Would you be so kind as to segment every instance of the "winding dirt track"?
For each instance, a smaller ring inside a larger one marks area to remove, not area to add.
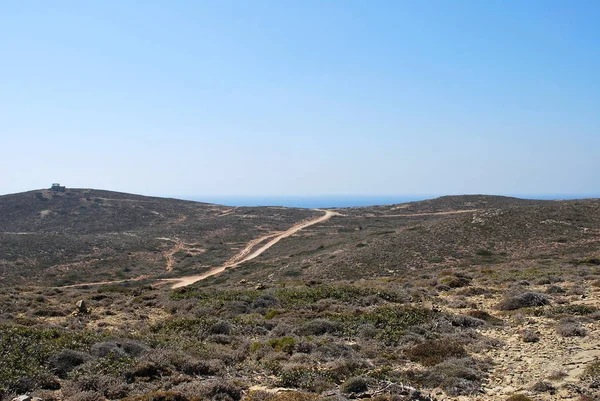
[[[338,214],[337,212],[320,210],[326,212],[323,216],[297,224],[285,231],[278,234],[272,233],[251,241],[248,245],[229,261],[223,265],[209,270],[204,273],[197,275],[187,276],[171,279],[163,279],[162,281],[173,282],[172,288],[184,287],[222,272],[229,268],[235,267],[245,262],[256,258],[281,240],[291,236],[299,231],[311,226],[328,220],[333,216]],[[273,238],[258,249],[252,251],[253,247],[270,238]]]

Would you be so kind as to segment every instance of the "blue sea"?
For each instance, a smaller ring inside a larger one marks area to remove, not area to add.
[[[279,206],[305,208],[331,208],[354,207],[382,205],[396,204],[435,198],[440,195],[396,195],[362,196],[351,195],[345,196],[340,195],[330,196],[218,196],[208,196],[179,197],[183,199],[229,206]],[[560,200],[586,198],[598,198],[598,195],[505,195],[528,199],[551,200]]]

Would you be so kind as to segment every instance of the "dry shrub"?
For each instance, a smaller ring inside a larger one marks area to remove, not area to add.
[[[92,359],[92,358],[89,354],[82,352],[68,349],[64,349],[51,357],[49,361],[49,365],[54,373],[61,378],[66,378],[67,374],[79,366]]]
[[[412,361],[420,363],[425,366],[433,366],[438,364],[449,358],[461,358],[467,356],[467,352],[461,344],[447,340],[441,339],[439,340],[430,340],[405,350],[406,357]]]
[[[363,377],[353,377],[345,381],[340,387],[340,391],[345,394],[358,393],[365,393],[368,389],[368,380]]]
[[[539,393],[543,393],[547,392],[553,394],[554,394],[555,390],[555,388],[553,384],[549,382],[541,381],[542,382],[538,382],[532,386],[531,390],[534,392]]]
[[[540,338],[539,334],[540,333],[529,330],[525,330],[521,332],[521,337],[523,342],[532,343],[539,342]]]
[[[62,390],[64,396],[74,396],[80,393],[96,393],[110,399],[116,399],[126,397],[128,390],[128,386],[120,378],[109,375],[92,374],[90,375],[82,375],[67,383]]]
[[[546,289],[546,293],[549,294],[562,294],[566,292],[563,288],[555,285],[552,285]]]
[[[130,397],[122,399],[122,401],[188,401],[188,398],[181,394],[177,392],[171,391],[158,391],[142,395]]]
[[[561,320],[558,325],[557,330],[558,334],[564,337],[585,337],[587,334],[587,330],[578,322],[570,318],[566,318]]]
[[[321,398],[315,394],[293,391],[278,392],[277,394],[266,391],[251,391],[244,399],[244,401],[315,401]]]
[[[499,303],[497,307],[501,310],[507,311],[519,309],[528,307],[532,307],[543,306],[549,304],[548,298],[543,294],[535,292],[525,292],[505,299]]]
[[[511,396],[505,401],[533,401],[532,399],[524,395],[520,394],[515,394]]]
[[[102,396],[102,394],[95,392],[85,391],[87,392],[80,392],[71,396],[67,397],[65,397],[65,401],[104,401],[105,399],[106,398]]]
[[[553,380],[557,381],[562,379],[568,375],[566,371],[561,369],[557,369],[559,370],[554,370],[548,373],[547,377],[549,380]]]
[[[414,381],[425,387],[432,388],[440,387],[450,396],[467,395],[475,394],[481,392],[481,383],[483,376],[479,363],[471,358],[451,358],[423,372],[408,372],[409,377]]]

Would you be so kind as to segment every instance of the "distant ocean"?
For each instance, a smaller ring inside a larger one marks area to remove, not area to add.
[[[404,196],[400,195],[396,196],[392,195],[376,196],[337,196],[308,196],[304,197],[300,196],[267,196],[263,197],[253,196],[210,196],[178,197],[182,199],[231,206],[279,206],[305,208],[335,208],[369,206],[396,204],[435,198],[440,195],[422,195]],[[528,199],[551,200],[560,200],[586,198],[596,198],[600,197],[599,195],[505,195]]]

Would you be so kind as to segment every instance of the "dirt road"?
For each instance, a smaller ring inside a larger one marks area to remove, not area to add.
[[[171,288],[177,288],[187,286],[199,281],[220,273],[229,268],[235,267],[247,261],[254,259],[276,244],[281,240],[291,236],[299,231],[311,226],[328,220],[335,215],[338,215],[338,212],[321,210],[326,213],[324,215],[314,219],[297,224],[285,231],[278,234],[269,234],[252,241],[235,256],[222,266],[211,269],[202,274],[170,279],[163,279],[167,281],[174,283]],[[256,250],[252,251],[254,247],[267,239],[273,238]]]

